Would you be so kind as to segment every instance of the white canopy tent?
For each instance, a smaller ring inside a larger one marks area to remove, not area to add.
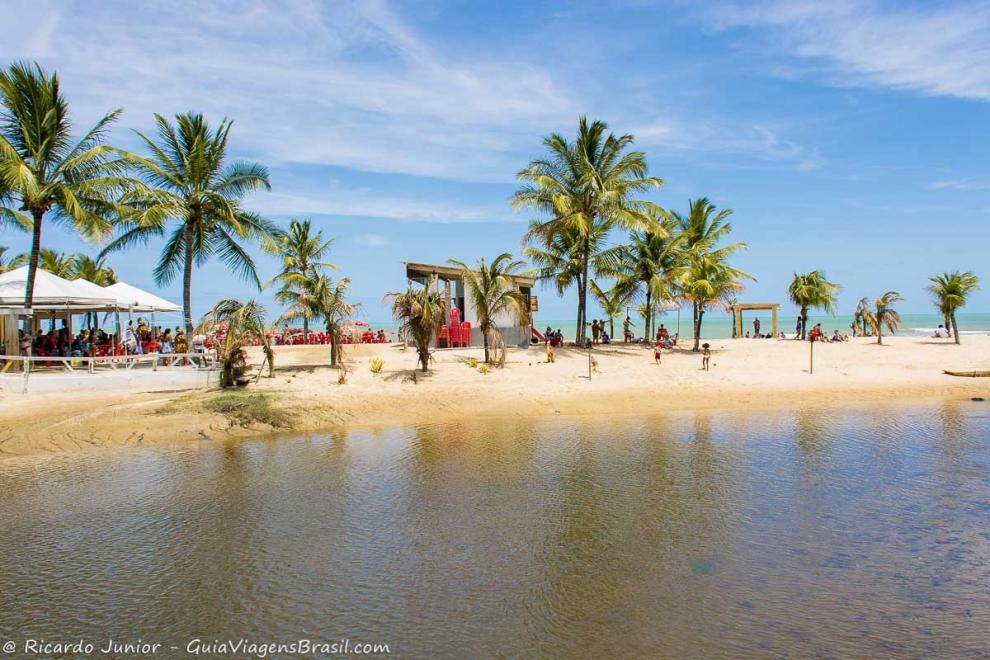
[[[133,286],[124,282],[118,282],[102,289],[114,297],[121,309],[127,309],[134,312],[181,312],[183,308],[156,295]]]
[[[88,311],[110,309],[117,305],[117,300],[106,292],[102,287],[86,282],[88,286],[82,285],[77,281],[69,281],[39,268],[36,270],[32,308],[36,311],[67,311],[81,313]],[[0,275],[0,307],[23,307],[28,267],[24,266]]]

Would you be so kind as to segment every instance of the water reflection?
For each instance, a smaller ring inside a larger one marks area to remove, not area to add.
[[[194,635],[275,639],[306,635],[387,641],[402,655],[823,656],[961,655],[982,653],[990,642],[990,409],[964,401],[934,407],[737,414],[704,413],[620,418],[508,419],[197,446],[174,450],[0,461],[0,637],[156,637],[181,641]]]

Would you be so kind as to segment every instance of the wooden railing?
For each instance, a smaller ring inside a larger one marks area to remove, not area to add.
[[[69,373],[94,373],[98,371],[119,370],[131,370],[137,367],[156,371],[160,368],[187,367],[197,370],[213,370],[217,369],[215,353],[202,353],[165,354],[157,353],[130,355],[87,357],[53,356],[10,356],[0,355],[0,373],[14,373],[23,372],[26,378],[33,370],[47,372],[52,368],[59,368]]]

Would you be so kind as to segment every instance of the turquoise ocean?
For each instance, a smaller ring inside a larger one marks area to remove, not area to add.
[[[916,336],[931,335],[943,319],[937,314],[902,314],[900,330],[894,336]],[[961,337],[967,334],[990,335],[990,313],[969,313],[956,315]],[[700,335],[707,339],[731,338],[732,318],[726,315],[705,315]],[[661,322],[673,332],[679,332],[682,337],[693,338],[690,309],[683,309],[678,323],[677,312],[667,312],[657,317],[658,328]],[[835,329],[848,333],[854,318],[850,315],[809,315],[809,328],[819,322],[830,336]],[[542,332],[547,326],[560,330],[568,340],[575,336],[576,321],[544,318],[536,315],[533,326]],[[747,313],[743,318],[743,331],[753,331],[753,319],[760,318],[762,333],[770,332],[770,313]],[[783,314],[778,317],[778,330],[790,334],[795,330],[796,316]],[[393,332],[397,329],[393,322],[369,322],[369,326],[375,330],[382,329]],[[642,317],[632,317],[637,336],[642,336],[643,322]],[[616,334],[621,336],[621,319],[615,319]]]

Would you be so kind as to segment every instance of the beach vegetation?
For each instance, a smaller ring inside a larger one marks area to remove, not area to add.
[[[445,313],[444,303],[439,292],[434,290],[434,282],[430,281],[423,287],[409,286],[406,291],[387,293],[384,299],[391,304],[393,319],[398,322],[403,336],[412,338],[416,345],[419,366],[424,373],[429,370],[430,354],[430,344],[439,327],[443,324]]]
[[[970,271],[962,272],[957,271],[943,273],[930,278],[931,285],[927,288],[933,297],[936,306],[943,317],[945,326],[952,334],[957,345],[961,342],[956,318],[956,312],[966,305],[969,295],[979,289],[979,278]]]
[[[231,423],[244,427],[259,425],[265,425],[274,428],[283,428],[291,425],[291,416],[275,404],[275,398],[272,393],[264,392],[229,390],[202,400],[201,407],[204,411],[221,415],[227,418]]]
[[[346,278],[333,280],[323,272],[314,271],[307,275],[296,273],[288,273],[282,276],[283,287],[275,294],[276,302],[289,305],[276,321],[276,325],[290,321],[320,319],[324,321],[330,341],[331,351],[330,360],[331,366],[342,366],[343,344],[343,326],[346,319],[352,315],[361,305],[347,301],[347,296],[350,280]]]
[[[602,288],[597,282],[593,280],[590,285],[590,291],[609,322],[609,338],[615,339],[614,319],[622,316],[625,308],[630,302],[630,292],[627,288],[613,287],[606,289]]]
[[[578,296],[576,343],[583,346],[586,336],[587,295],[592,262],[592,240],[596,234],[616,227],[628,230],[639,230],[651,226],[660,209],[654,203],[636,198],[639,194],[661,187],[662,179],[649,176],[645,153],[630,150],[634,140],[631,134],[615,135],[602,120],[591,121],[582,116],[579,120],[578,133],[573,141],[557,133],[544,138],[545,156],[534,160],[516,174],[522,185],[512,197],[512,207],[533,209],[544,217],[531,223],[525,240],[552,245],[558,235],[563,234],[570,248],[565,257],[575,260],[578,267],[573,274]]]
[[[502,253],[488,263],[484,258],[480,259],[476,267],[472,268],[459,261],[449,260],[450,264],[460,269],[465,288],[465,292],[471,299],[483,338],[484,360],[488,365],[493,363],[491,352],[492,346],[501,347],[502,352],[497,361],[504,364],[504,342],[496,325],[496,319],[500,316],[508,314],[514,315],[520,325],[528,325],[529,313],[525,296],[514,285],[512,277],[519,274],[526,265],[522,260],[514,260],[510,253]]]
[[[799,307],[802,324],[801,340],[806,339],[806,329],[809,309],[820,309],[833,315],[835,314],[837,302],[837,295],[841,288],[840,286],[827,280],[825,273],[821,270],[815,270],[805,274],[795,274],[788,288],[788,296],[792,303]]]
[[[241,203],[248,193],[261,189],[270,190],[268,170],[262,165],[244,162],[228,162],[228,144],[232,122],[226,118],[214,129],[200,113],[176,114],[174,124],[162,115],[155,114],[157,140],[136,132],[152,156],[146,158],[129,154],[137,174],[148,186],[131,192],[123,199],[132,210],[120,225],[118,236],[103,249],[101,256],[158,238],[165,238],[165,244],[152,273],[157,284],[166,286],[181,274],[185,326],[190,333],[192,324],[192,277],[194,268],[214,257],[220,259],[231,272],[261,289],[254,261],[243,245],[246,240],[262,241],[278,234],[279,230],[268,220],[245,209]]]
[[[268,376],[273,378],[275,366],[274,353],[268,331],[265,308],[254,300],[243,303],[235,299],[225,299],[220,301],[205,315],[196,329],[197,333],[212,334],[217,337],[215,348],[220,366],[220,387],[225,388],[237,385],[244,379],[247,370],[245,349],[249,346],[260,345],[268,367]]]
[[[375,374],[379,374],[382,370],[384,365],[384,359],[377,357],[370,359],[369,365],[371,373]]]
[[[303,220],[291,219],[287,231],[262,236],[262,247],[268,253],[276,257],[280,262],[280,270],[269,282],[265,283],[265,288],[276,284],[279,288],[275,295],[276,302],[284,303],[300,292],[301,283],[319,274],[324,270],[335,270],[337,265],[324,260],[332,245],[334,239],[324,239],[321,230],[313,232],[310,219]],[[301,317],[303,325],[303,336],[308,341],[311,316],[304,313]]]
[[[104,115],[78,139],[74,138],[68,103],[62,92],[58,75],[46,73],[38,64],[19,62],[0,72],[0,224],[29,231],[33,237],[27,260],[25,307],[32,307],[35,278],[41,256],[43,229],[47,220],[68,229],[93,242],[105,239],[126,210],[120,199],[138,184],[127,175],[128,159],[117,150],[105,143],[106,132],[122,113],[119,108]]]
[[[903,300],[899,293],[895,291],[889,291],[872,301],[863,297],[858,306],[866,322],[877,337],[877,344],[882,344],[882,335],[885,328],[892,334],[896,333],[900,325],[901,320],[897,311],[893,308],[894,304]]]
[[[631,232],[627,244],[621,246],[621,258],[615,277],[615,288],[628,294],[629,299],[638,298],[643,300],[644,336],[650,338],[654,334],[652,323],[658,303],[672,300],[677,294],[678,283],[687,270],[682,245],[686,234],[674,232],[670,222],[661,217],[647,229]]]

